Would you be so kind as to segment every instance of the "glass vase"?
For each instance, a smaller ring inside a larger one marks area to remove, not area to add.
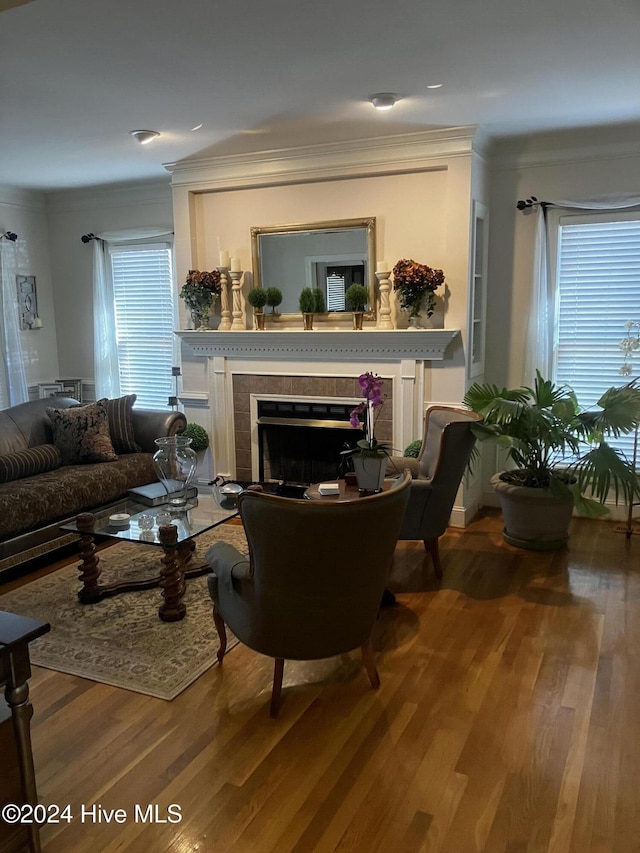
[[[209,330],[209,317],[211,306],[203,307],[192,308],[190,312],[194,330],[201,331]]]
[[[187,503],[189,485],[195,476],[197,464],[196,454],[190,446],[193,439],[187,436],[176,435],[154,439],[158,449],[153,457],[153,465],[160,481],[166,490],[169,508],[179,510],[186,507]]]

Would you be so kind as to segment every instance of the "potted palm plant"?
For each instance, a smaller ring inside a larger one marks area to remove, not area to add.
[[[609,512],[604,504],[612,488],[616,503],[622,498],[628,503],[640,489],[633,466],[620,451],[612,447],[605,439],[633,432],[640,421],[640,390],[636,380],[622,386],[609,388],[598,401],[599,411],[587,411],[581,408],[573,389],[544,379],[538,371],[533,388],[500,389],[494,385],[475,383],[464,397],[465,404],[484,419],[471,428],[479,440],[492,440],[506,450],[506,457],[514,467],[493,476],[491,481],[500,498],[505,524],[503,536],[510,544],[531,549],[551,549],[562,547],[568,541],[568,527],[573,509],[590,516],[601,516]]]

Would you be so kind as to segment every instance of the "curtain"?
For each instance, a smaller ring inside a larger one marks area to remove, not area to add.
[[[13,242],[6,240],[0,240],[0,409],[28,401],[28,391],[19,328],[19,305],[16,284],[16,248]]]
[[[640,206],[640,195],[627,193],[572,200],[562,199],[538,204],[536,215],[536,229],[527,331],[526,334],[522,385],[533,386],[537,368],[546,379],[551,376],[555,335],[555,289],[551,274],[551,261],[549,252],[550,238],[547,211],[549,207],[560,208],[567,212],[582,210],[618,210]]]
[[[94,370],[96,399],[105,397],[113,399],[120,396],[120,385],[115,310],[111,264],[108,254],[109,245],[148,240],[173,234],[167,228],[151,227],[113,231],[107,231],[97,234],[93,241]]]

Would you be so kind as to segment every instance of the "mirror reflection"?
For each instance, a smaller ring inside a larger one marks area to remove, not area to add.
[[[345,292],[352,283],[363,284],[369,290],[369,311],[371,316],[375,316],[375,218],[369,218],[272,227],[251,228],[254,285],[263,288],[275,287],[281,290],[283,299],[277,310],[282,314],[299,314],[299,295],[304,288],[320,289],[323,293],[329,314],[340,314],[348,311],[345,302]]]

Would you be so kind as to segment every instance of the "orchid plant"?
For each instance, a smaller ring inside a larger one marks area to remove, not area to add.
[[[640,322],[634,321],[628,321],[625,325],[626,332],[626,336],[619,344],[620,348],[623,352],[623,363],[619,370],[620,375],[631,376],[633,372],[631,363],[634,353],[640,352]]]
[[[350,423],[353,428],[362,429],[364,433],[364,437],[358,441],[355,448],[345,451],[345,455],[356,455],[372,458],[382,458],[388,455],[388,445],[377,441],[374,434],[376,415],[376,411],[380,409],[384,402],[383,391],[383,380],[377,375],[367,371],[357,378],[364,398],[350,413]]]

